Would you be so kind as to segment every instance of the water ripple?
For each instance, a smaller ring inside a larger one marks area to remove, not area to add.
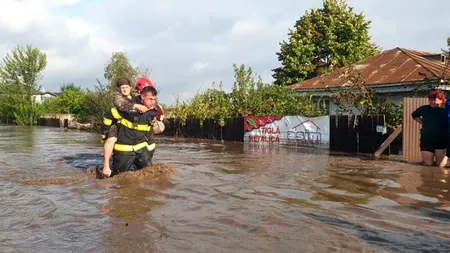
[[[0,203],[0,252],[240,252],[446,252],[450,247],[450,198],[449,171],[392,161],[373,161],[356,157],[334,156],[325,151],[232,143],[159,137],[153,163],[166,163],[176,170],[168,179],[133,178],[129,177],[118,180],[94,180],[84,173],[89,167],[102,165],[102,147],[97,134],[56,128],[0,126],[0,145],[10,147],[0,154]]]

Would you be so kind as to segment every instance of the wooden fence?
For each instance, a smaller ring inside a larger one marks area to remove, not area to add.
[[[392,131],[390,128],[385,134],[377,132],[377,126],[385,126],[385,119],[384,115],[376,116],[362,116],[330,115],[330,150],[349,153],[374,153]],[[233,118],[227,119],[225,127],[220,127],[217,120],[206,119],[201,126],[200,120],[191,118],[186,120],[186,124],[183,125],[179,119],[171,118],[166,121],[166,128],[163,134],[169,136],[192,138],[215,139],[219,140],[243,142],[244,132],[244,125],[243,118]],[[397,154],[401,151],[401,137],[398,137],[383,153],[384,155]]]
[[[337,151],[349,153],[374,153],[386,139],[392,131],[391,129],[385,133],[377,132],[377,126],[385,126],[385,115],[367,116],[356,115],[351,116],[343,115],[330,115],[330,151]],[[389,146],[382,154],[387,155],[394,153],[399,153],[401,145],[398,140]]]
[[[39,126],[46,126],[57,127],[61,127],[61,119],[57,118],[39,118],[38,123]],[[67,128],[69,123],[68,119],[64,119],[62,120],[63,124],[63,127]]]
[[[56,114],[46,114],[39,118],[38,121],[38,125],[41,126],[61,127],[68,128],[70,122],[74,119],[74,115],[72,114],[60,114],[54,113]]]
[[[374,153],[392,131],[388,129],[388,132],[384,134],[377,132],[377,126],[385,126],[385,119],[384,115],[378,116],[358,116],[336,115],[330,115],[330,150],[348,153]],[[170,118],[165,121],[166,128],[162,135],[187,138],[215,139],[218,140],[244,142],[244,117],[226,119],[225,127],[221,127],[218,120],[210,119],[204,120],[202,125],[199,119],[188,118],[184,124],[177,118]],[[60,127],[62,123],[65,128],[68,126],[68,120],[61,121],[59,118],[41,118],[38,125]],[[401,150],[402,137],[400,136],[382,153],[385,155],[394,154],[398,154]]]
[[[165,121],[166,128],[162,135],[189,138],[195,138],[212,139],[228,141],[232,141],[243,142],[244,136],[244,120],[241,116],[240,118],[232,118],[226,119],[226,123],[224,127],[221,127],[218,120],[210,119],[204,120],[202,125],[199,119],[194,119],[190,118],[186,120],[186,124],[182,124],[180,120],[176,118],[170,118]]]

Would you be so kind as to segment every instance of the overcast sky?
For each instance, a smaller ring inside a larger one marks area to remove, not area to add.
[[[145,0],[0,0],[0,58],[17,45],[32,44],[47,53],[48,63],[41,85],[48,91],[58,92],[62,83],[73,82],[79,86],[92,89],[97,77],[103,81],[104,65],[114,52],[125,51],[134,66],[148,66],[152,68],[151,78],[160,91],[160,102],[172,104],[176,95],[183,99],[189,98],[199,90],[213,87],[212,83],[222,81],[227,92],[234,81],[232,63],[249,65],[267,82],[272,82],[271,69],[279,66],[276,54],[279,50],[279,42],[286,39],[288,30],[308,9],[322,6],[322,0],[241,0],[167,0],[163,1]],[[363,12],[372,23],[370,31],[373,41],[385,49],[397,47],[426,51],[437,52],[446,47],[446,40],[450,35],[450,10],[447,0],[348,0],[349,5],[357,12]]]

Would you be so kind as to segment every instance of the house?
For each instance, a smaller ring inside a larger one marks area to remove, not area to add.
[[[46,99],[55,97],[59,95],[59,93],[55,93],[42,91],[36,91],[33,96],[34,101],[39,104],[45,101]]]
[[[441,90],[450,90],[450,86],[447,85],[442,81],[450,79],[450,69],[447,63],[449,60],[444,53],[434,53],[411,50],[397,47],[396,48],[384,51],[375,56],[350,65],[342,68],[338,71],[328,74],[323,75],[294,84],[288,87],[300,92],[312,95],[315,98],[324,100],[328,108],[329,114],[336,114],[338,108],[330,99],[331,94],[349,85],[342,77],[340,73],[351,68],[360,72],[366,86],[372,88],[376,94],[382,94],[388,97],[398,104],[402,102],[404,97],[411,97],[419,85],[425,85],[436,84]]]

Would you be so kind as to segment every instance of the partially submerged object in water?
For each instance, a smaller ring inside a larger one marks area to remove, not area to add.
[[[98,166],[92,166],[87,169],[85,174],[74,176],[67,176],[52,178],[31,179],[23,181],[20,181],[25,185],[58,185],[75,184],[79,184],[83,182],[88,179],[102,179],[104,178],[101,172],[102,168]],[[173,173],[174,169],[166,164],[155,164],[140,170],[135,171],[131,171],[125,172],[110,178],[107,178],[112,180],[116,179],[148,179],[153,180],[166,178]]]
[[[81,183],[88,178],[84,177],[82,178],[76,177],[78,178],[70,177],[61,177],[59,178],[46,179],[28,180],[23,182],[24,185],[60,185],[73,184],[77,184]]]
[[[167,177],[173,173],[174,169],[170,167],[166,164],[156,164],[139,170],[133,171],[128,171],[117,175],[111,178],[121,177],[119,178],[125,178],[148,179],[157,179]],[[89,177],[97,179],[105,179],[101,172],[103,167],[94,166],[90,166],[86,171]]]

